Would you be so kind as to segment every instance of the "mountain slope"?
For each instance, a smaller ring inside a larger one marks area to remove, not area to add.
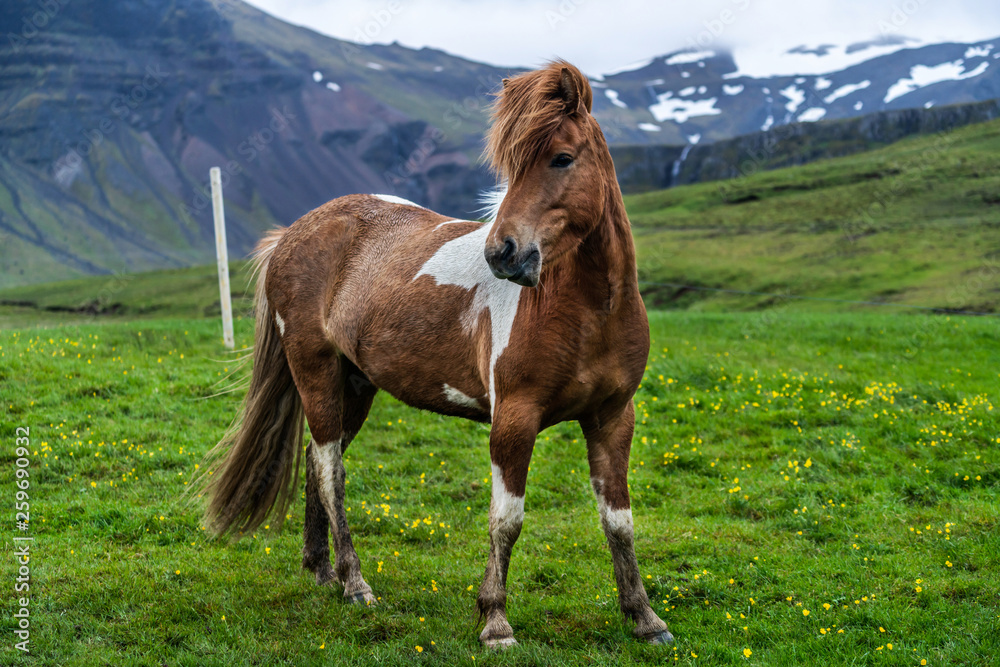
[[[389,192],[456,216],[468,216],[476,209],[476,193],[494,180],[478,161],[491,93],[512,70],[468,61],[437,50],[348,43],[284,23],[237,0],[78,0],[46,4],[31,0],[7,0],[0,11],[0,133],[0,287],[91,274],[184,266],[211,261],[214,246],[207,177],[209,166],[223,167],[231,255],[244,256],[265,228],[290,222],[328,199],[353,192]],[[746,76],[732,54],[680,52],[657,58],[643,66],[596,78],[595,112],[612,146],[708,143],[756,131],[772,117],[774,126],[803,117],[818,96],[870,78],[872,84],[825,104],[825,118],[852,117],[879,106],[864,96],[898,95],[880,106],[890,108],[969,101],[997,95],[998,54],[991,43],[904,48],[827,76]],[[706,168],[704,160],[692,160],[680,171],[678,183],[733,171],[733,164]],[[780,91],[803,98],[793,112]],[[900,83],[911,75],[924,86],[911,91]]]
[[[359,191],[394,192],[448,212],[466,216],[474,204],[474,193],[493,182],[484,169],[472,168],[481,136],[458,122],[450,133],[403,109],[416,97],[417,84],[391,86],[400,93],[399,107],[388,106],[365,91],[375,85],[360,75],[357,60],[377,64],[394,53],[390,47],[338,49],[335,41],[286,25],[243,5],[229,3],[224,14],[202,0],[161,3],[92,1],[68,4],[30,38],[5,42],[0,54],[0,231],[4,236],[1,284],[205,262],[212,257],[213,237],[207,180],[209,166],[223,167],[231,250],[236,257],[246,253],[265,228],[288,223],[332,197]],[[6,34],[18,29],[34,3],[14,2],[0,8],[0,29]],[[269,39],[287,41],[288,51],[251,41],[255,29]],[[338,80],[317,81],[319,53]],[[471,63],[463,88],[481,74]]]

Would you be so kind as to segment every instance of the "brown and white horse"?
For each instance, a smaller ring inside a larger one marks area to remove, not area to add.
[[[511,552],[522,526],[527,471],[538,432],[561,421],[578,420],[586,437],[591,480],[612,558],[622,612],[636,622],[635,635],[656,644],[673,640],[665,624],[651,609],[635,557],[627,472],[634,422],[633,396],[643,375],[649,347],[648,319],[638,290],[634,244],[610,154],[598,123],[591,114],[592,91],[587,79],[569,63],[558,62],[505,81],[494,108],[486,155],[509,188],[488,223],[452,219],[392,196],[352,195],[333,200],[265,238],[258,247],[257,317],[252,378],[241,419],[214,451],[219,458],[208,481],[207,525],[217,533],[248,533],[274,511],[283,518],[298,472],[303,412],[313,435],[306,452],[306,496],[303,563],[322,585],[336,578],[348,599],[369,604],[376,600],[362,575],[347,523],[343,453],[362,425],[379,388],[411,406],[491,424],[492,497],[489,520],[490,552],[476,604],[486,623],[479,640],[491,648],[515,643],[506,615],[506,579]],[[331,567],[328,536],[332,532],[336,567]]]

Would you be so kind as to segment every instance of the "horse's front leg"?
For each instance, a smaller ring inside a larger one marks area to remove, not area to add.
[[[538,421],[533,411],[501,404],[495,412],[490,438],[490,454],[492,466],[492,494],[489,518],[490,550],[488,562],[477,600],[480,618],[485,618],[485,625],[479,640],[489,648],[501,648],[515,644],[513,632],[506,615],[506,580],[512,550],[521,530],[524,513],[525,486],[529,463],[538,429]]]
[[[624,412],[599,424],[594,420],[581,421],[587,443],[591,480],[597,499],[601,522],[611,553],[622,613],[636,623],[634,634],[652,644],[665,644],[674,640],[665,624],[652,609],[642,582],[635,553],[633,524],[627,480],[630,449],[634,426],[634,404],[629,400]]]

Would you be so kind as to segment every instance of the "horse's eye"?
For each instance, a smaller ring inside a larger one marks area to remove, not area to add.
[[[563,153],[554,157],[550,165],[555,168],[565,168],[570,166],[574,161],[573,157],[568,154]]]

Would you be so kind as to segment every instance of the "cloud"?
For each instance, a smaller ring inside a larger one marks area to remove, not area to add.
[[[486,3],[473,0],[359,0],[349,3],[331,0],[250,0],[252,4],[283,19],[339,38],[387,43],[394,41],[413,47],[431,46],[474,60],[509,66],[534,66],[554,57],[564,57],[594,75],[672,51],[708,44],[744,50],[786,50],[799,45],[842,44],[864,41],[886,34],[908,35],[926,42],[982,40],[1000,36],[1000,7],[995,0],[968,0],[950,3],[918,0],[707,0],[695,4],[644,0],[494,0]]]

